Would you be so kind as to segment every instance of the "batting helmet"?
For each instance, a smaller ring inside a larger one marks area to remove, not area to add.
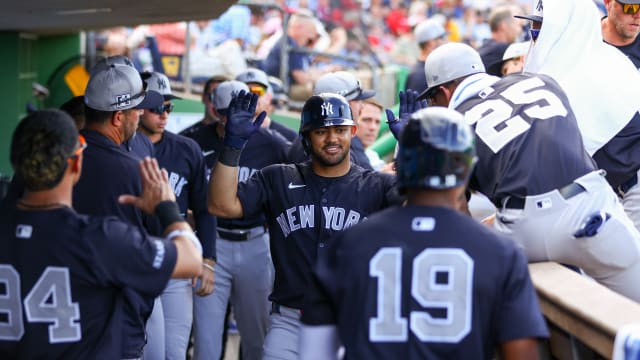
[[[353,118],[349,104],[343,96],[331,93],[320,93],[309,98],[305,103],[302,110],[300,127],[299,132],[302,136],[302,142],[303,148],[306,154],[310,154],[310,147],[308,135],[309,131],[324,127],[346,125],[357,125]]]
[[[399,187],[404,190],[408,188],[445,189],[457,187],[465,184],[468,179],[476,160],[474,133],[464,119],[463,115],[453,110],[442,107],[430,107],[415,112],[402,133],[397,160],[397,172]]]

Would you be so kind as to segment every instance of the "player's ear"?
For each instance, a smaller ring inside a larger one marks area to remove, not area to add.
[[[112,125],[115,127],[119,128],[121,127],[124,120],[125,113],[123,112],[125,111],[116,111],[114,112],[113,112],[110,120]]]
[[[357,130],[357,126],[356,125],[352,125],[351,128],[351,133],[352,137],[355,137],[356,135]]]
[[[80,178],[82,170],[83,155],[81,152],[80,154],[73,156],[67,160],[69,164],[66,171],[74,178],[73,183],[76,184]]]

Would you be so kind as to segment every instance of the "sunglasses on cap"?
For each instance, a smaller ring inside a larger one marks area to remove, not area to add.
[[[535,41],[539,37],[540,29],[530,29],[530,35],[532,40]]]
[[[249,88],[250,92],[258,95],[259,96],[263,96],[266,92],[266,88],[260,85],[250,85]]]
[[[154,108],[149,109],[149,111],[155,114],[161,115],[165,112],[167,112],[169,114],[171,113],[174,108],[174,104],[170,103],[165,105],[164,104]]]
[[[625,14],[633,15],[637,13],[640,9],[640,4],[627,4],[623,3],[618,0],[615,1],[622,6],[623,12]]]

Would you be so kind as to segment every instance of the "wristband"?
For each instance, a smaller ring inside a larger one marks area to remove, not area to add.
[[[237,167],[239,165],[239,161],[242,149],[237,149],[229,146],[225,146],[223,150],[218,159],[218,163],[219,162],[227,166],[233,167]]]
[[[214,267],[204,262],[203,261],[203,266],[208,269],[212,271],[213,272],[215,272]]]
[[[175,201],[167,201],[162,201],[156,205],[154,212],[158,218],[162,227],[163,231],[170,225],[176,222],[182,222],[186,220],[180,215],[179,207]]]
[[[192,242],[196,248],[199,254],[202,255],[202,247],[199,240],[192,231],[188,230],[180,229],[178,229],[171,232],[167,235],[167,239],[172,240],[176,237],[179,236],[183,236],[189,238]]]

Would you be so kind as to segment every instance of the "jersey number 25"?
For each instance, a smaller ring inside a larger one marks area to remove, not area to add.
[[[566,116],[568,111],[559,98],[551,91],[542,88],[545,84],[539,77],[533,77],[517,82],[506,89],[499,95],[516,106],[517,113],[513,117],[514,108],[505,100],[499,98],[484,101],[465,112],[465,118],[472,127],[477,122],[475,130],[478,137],[495,153],[501,149],[519,135],[527,131],[532,126],[521,116],[526,116],[530,119],[539,119],[543,120],[558,116]]]
[[[79,341],[81,337],[81,325],[76,322],[80,320],[79,304],[72,302],[69,274],[68,268],[48,266],[24,299],[24,308],[27,321],[34,322],[53,323],[48,327],[49,343],[58,343]],[[0,340],[19,341],[24,333],[24,327],[22,311],[20,276],[13,266],[5,264],[0,264],[0,285],[4,285],[4,294],[0,293],[0,315],[4,315],[7,321],[0,321]]]
[[[473,260],[463,250],[445,248],[443,249],[425,249],[413,259],[411,281],[411,296],[425,309],[444,311],[445,317],[433,317],[428,311],[409,311],[409,327],[414,335],[421,341],[426,342],[457,343],[470,332],[472,319]],[[369,261],[369,275],[378,279],[377,296],[377,315],[369,320],[369,341],[374,342],[405,342],[408,338],[407,318],[401,316],[401,306],[411,302],[403,297],[407,292],[402,290],[402,248],[381,248]]]

